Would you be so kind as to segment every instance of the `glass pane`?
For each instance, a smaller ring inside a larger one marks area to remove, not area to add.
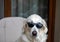
[[[47,21],[48,17],[48,0],[11,0],[12,4],[11,2],[12,8],[12,12],[11,16],[24,17],[26,18],[27,17],[32,14],[38,14]]]
[[[0,19],[4,17],[4,0],[0,0]]]

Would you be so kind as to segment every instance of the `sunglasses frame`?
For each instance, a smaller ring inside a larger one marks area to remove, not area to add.
[[[27,22],[28,26],[32,28],[32,26],[33,28],[35,24],[37,28],[42,28],[43,24],[42,24],[38,22],[39,23]]]

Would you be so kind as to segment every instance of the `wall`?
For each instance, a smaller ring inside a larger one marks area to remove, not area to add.
[[[60,0],[56,0],[56,13],[55,17],[56,15],[55,22],[55,35],[54,38],[55,36],[54,42],[60,42]]]
[[[0,18],[3,18],[4,16],[4,0],[0,0]]]

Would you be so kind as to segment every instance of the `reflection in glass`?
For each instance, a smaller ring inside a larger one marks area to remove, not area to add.
[[[12,3],[12,15],[11,13],[12,16],[25,17],[25,18],[32,14],[38,14],[46,20],[48,19],[48,0],[10,0],[12,1],[11,5]]]

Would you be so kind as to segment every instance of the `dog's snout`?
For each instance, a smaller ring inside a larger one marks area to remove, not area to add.
[[[37,36],[37,32],[35,31],[33,31],[32,34],[33,36]]]

